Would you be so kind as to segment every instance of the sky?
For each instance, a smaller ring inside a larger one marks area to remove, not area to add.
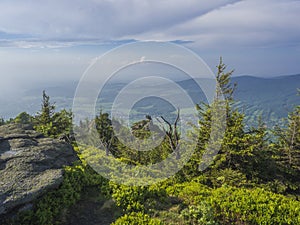
[[[0,91],[2,99],[16,87],[26,87],[58,81],[67,80],[78,80],[95,57],[99,56],[110,50],[123,44],[139,41],[165,41],[177,43],[191,50],[200,56],[214,72],[221,55],[229,68],[235,69],[235,75],[250,75],[264,77],[295,74],[300,74],[300,0],[200,0],[92,0],[41,0],[0,0]],[[19,94],[17,90],[13,92]]]

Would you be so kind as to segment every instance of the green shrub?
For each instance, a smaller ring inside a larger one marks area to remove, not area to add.
[[[179,197],[186,204],[181,207],[185,207],[181,212],[181,216],[185,219],[187,223],[194,224],[200,224],[201,220],[214,223],[219,221],[219,224],[300,224],[300,202],[280,194],[277,194],[260,188],[248,189],[239,187],[225,186],[216,189],[212,189],[202,184],[195,182],[187,182],[180,184],[176,184],[167,188],[167,193],[173,196]],[[213,212],[213,216],[211,216],[210,212]]]
[[[33,117],[27,113],[25,112],[21,112],[23,113],[18,114],[14,120],[12,120],[16,123],[23,124],[29,124],[33,122]]]
[[[205,202],[200,202],[200,204],[196,205],[192,205],[182,210],[180,216],[184,218],[186,224],[209,225],[215,225],[219,224],[215,221],[214,214],[213,210],[210,205],[209,205]]]
[[[240,187],[246,184],[247,182],[246,176],[242,173],[240,171],[234,170],[230,168],[225,168],[227,169],[212,171],[209,177],[210,182],[212,183],[213,187],[221,187],[222,185],[226,185]]]
[[[33,210],[22,212],[14,222],[15,224],[30,225],[47,225],[60,224],[58,218],[62,211],[62,210],[67,208],[75,204],[80,198],[83,191],[85,187],[90,186],[99,186],[99,193],[103,193],[104,196],[107,193],[108,181],[103,178],[97,174],[88,167],[84,166],[80,163],[73,166],[69,166],[65,168],[64,180],[59,189],[52,191],[48,193],[35,203]]]
[[[296,224],[300,224],[300,202],[279,194],[277,194],[258,188],[250,190],[242,188],[238,188],[223,186],[223,187],[213,190],[210,199],[210,203],[215,212],[215,216],[220,220],[222,224]]]
[[[155,205],[155,201],[159,200],[164,202],[167,195],[166,194],[166,190],[162,189],[155,185],[149,186],[134,186],[118,185],[112,182],[110,182],[110,186],[112,190],[112,196],[115,201],[117,206],[121,207],[125,212],[132,212],[143,211],[147,210],[151,208]]]
[[[156,219],[152,219],[149,215],[139,212],[133,212],[129,214],[126,214],[123,216],[117,219],[112,225],[162,225],[162,223],[160,220]]]
[[[195,204],[203,200],[209,196],[211,191],[211,189],[207,186],[197,182],[187,182],[180,184],[176,184],[167,188],[167,192],[169,195],[178,197],[183,200],[186,204]]]

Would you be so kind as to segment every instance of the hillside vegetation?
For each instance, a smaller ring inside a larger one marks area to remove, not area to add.
[[[232,71],[228,71],[222,61],[218,66],[217,80],[220,86],[216,89],[215,101],[210,105],[203,103],[196,104],[199,126],[190,131],[190,135],[196,138],[197,145],[193,155],[182,168],[178,168],[178,172],[169,178],[149,185],[134,186],[135,176],[143,178],[145,182],[166,172],[164,169],[139,170],[140,165],[153,165],[173,154],[179,159],[186,156],[178,150],[178,146],[185,143],[180,137],[177,121],[170,122],[162,116],[161,121],[165,126],[154,128],[166,134],[161,144],[150,151],[137,151],[125,145],[116,137],[109,114],[101,111],[93,120],[85,120],[73,128],[72,121],[72,112],[65,110],[57,112],[48,95],[44,91],[42,109],[33,117],[26,113],[22,113],[9,121],[2,120],[1,123],[33,123],[36,130],[49,137],[62,138],[73,144],[80,160],[72,166],[65,167],[64,182],[58,189],[47,194],[36,202],[32,210],[21,213],[7,224],[41,225],[62,224],[113,224],[117,225],[136,224],[221,224],[300,224],[300,106],[295,106],[284,122],[284,126],[276,126],[271,130],[266,127],[263,119],[257,120],[257,126],[246,126],[245,113],[236,107],[235,88],[231,81]],[[137,122],[130,128],[120,128],[119,132],[131,132],[140,139],[144,140],[151,135],[152,118],[148,115],[144,120]],[[211,133],[215,126],[222,128],[222,123],[217,119],[220,107],[226,108],[225,117],[225,133],[223,138],[216,137],[212,147],[207,149],[210,144]],[[99,164],[113,174],[117,174],[124,183],[120,184],[113,179],[107,179],[97,173]],[[213,154],[213,147],[220,146],[220,150],[214,158],[213,163],[204,170],[200,170],[199,166],[208,163],[203,155]],[[117,169],[121,162],[136,170],[139,174],[127,176]],[[176,170],[178,165],[173,160],[172,170]],[[93,142],[96,138],[101,141],[100,151],[98,143]],[[220,98],[221,92],[226,99]],[[180,117],[179,109],[176,116]],[[94,125],[97,129],[91,130]]]

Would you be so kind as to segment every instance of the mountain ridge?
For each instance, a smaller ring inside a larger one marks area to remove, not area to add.
[[[269,77],[259,77],[250,75],[234,76],[231,81],[233,83],[237,83],[237,88],[234,94],[234,97],[237,102],[235,105],[245,112],[248,121],[256,121],[260,113],[267,122],[273,125],[282,118],[286,117],[289,111],[291,111],[294,106],[300,104],[300,99],[297,95],[297,88],[299,88],[300,80],[300,74],[294,74],[292,75]],[[41,92],[45,89],[47,93],[56,104],[58,109],[63,108],[71,108],[77,85],[76,81],[53,85],[49,87],[31,89],[25,91],[23,95],[15,102],[5,103],[6,107],[1,109],[0,116],[6,118],[15,116],[22,111],[26,111],[31,114],[36,113],[39,109],[41,101]],[[189,93],[195,104],[205,100],[205,97],[193,79],[189,79],[187,80],[179,81],[175,82]],[[126,83],[115,82],[104,85],[102,102],[105,105],[111,103],[115,97],[124,86],[126,86]],[[205,78],[200,80],[200,82],[204,80],[209,81],[209,79]],[[171,95],[172,90],[169,90]]]

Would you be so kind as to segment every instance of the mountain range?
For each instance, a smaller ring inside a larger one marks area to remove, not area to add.
[[[237,87],[234,93],[235,105],[241,111],[246,114],[246,123],[254,126],[260,116],[268,125],[272,126],[280,123],[281,119],[287,117],[288,113],[297,105],[300,105],[300,96],[297,96],[297,90],[300,86],[300,74],[296,75],[291,75],[267,78],[262,78],[250,76],[242,76],[232,77],[232,83],[236,83]],[[72,108],[73,98],[78,82],[69,82],[52,85],[48,87],[35,88],[27,90],[18,99],[6,101],[2,99],[0,103],[4,107],[0,109],[0,117],[7,119],[15,116],[20,112],[25,111],[33,115],[40,109],[41,105],[42,90],[46,90],[47,94],[51,97],[51,101],[56,104],[58,110],[64,108]],[[174,107],[163,99],[153,97],[149,97],[135,104],[133,111],[137,117],[135,118],[141,118],[137,115],[151,114],[168,113],[174,111]],[[127,83],[109,83],[105,85],[98,102],[99,107],[106,109],[110,108],[113,101],[118,94]],[[175,82],[189,94],[195,104],[206,100],[205,96],[202,91],[196,84],[194,80],[185,80]],[[168,95],[172,95],[173,91],[167,84],[161,84],[160,89],[165,89]],[[152,86],[154,94],[159,85]],[[198,82],[208,82],[201,79]]]

